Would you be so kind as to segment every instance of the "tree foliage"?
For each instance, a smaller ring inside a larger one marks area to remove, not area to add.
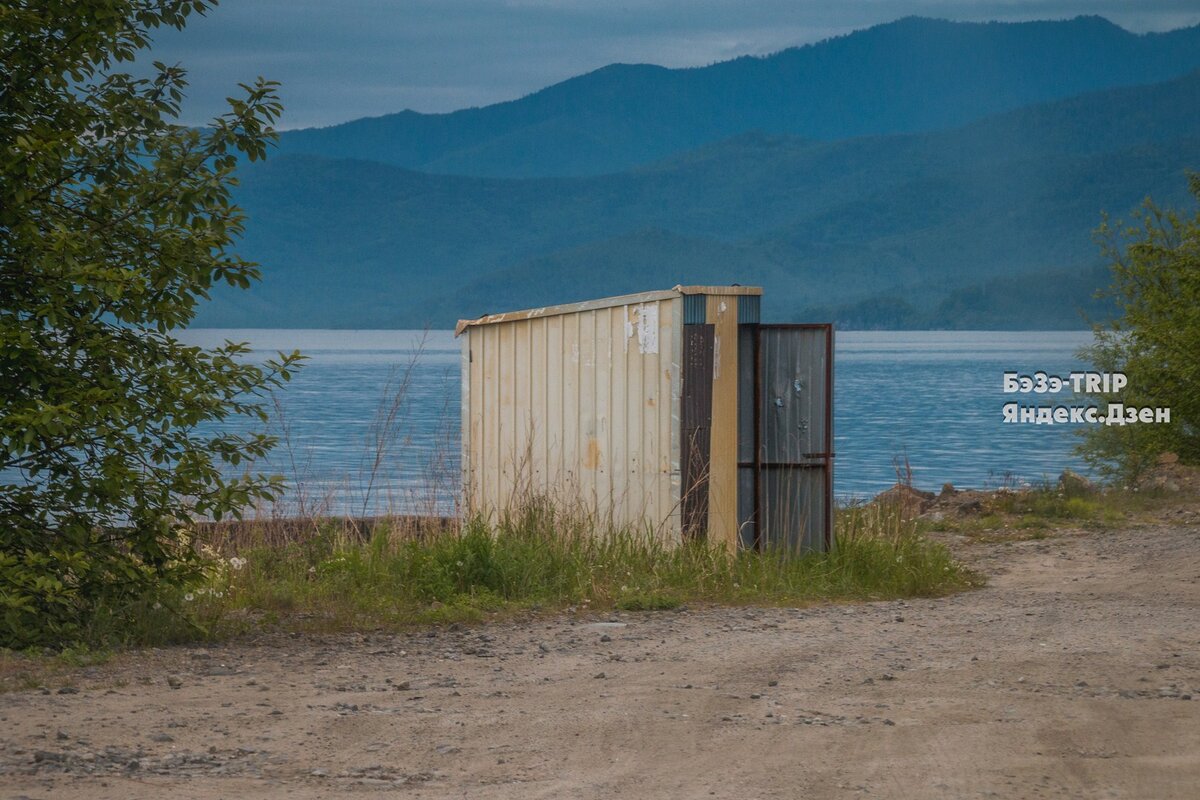
[[[1120,403],[1127,408],[1170,408],[1170,423],[1143,423],[1098,427],[1086,431],[1082,453],[1094,462],[1123,477],[1134,478],[1164,452],[1175,452],[1184,463],[1200,463],[1200,210],[1191,216],[1174,210],[1162,209],[1148,199],[1133,225],[1125,227],[1103,224],[1097,233],[1111,265],[1113,282],[1107,293],[1116,300],[1120,315],[1111,325],[1097,326],[1095,342],[1085,353],[1099,370],[1126,373],[1128,384],[1118,397],[1101,398],[1107,403]],[[1200,202],[1200,173],[1189,177],[1190,191]]]
[[[119,622],[150,602],[170,603],[170,594],[201,574],[192,534],[195,519],[232,513],[280,490],[280,478],[228,469],[264,455],[274,442],[263,434],[216,433],[222,421],[241,415],[265,419],[261,395],[290,376],[300,356],[294,353],[260,365],[248,360],[246,345],[228,342],[214,350],[185,345],[171,333],[185,327],[215,284],[248,287],[259,271],[230,251],[244,218],[229,196],[239,155],[254,160],[264,157],[281,107],[271,81],[243,85],[226,112],[202,130],[178,124],[186,83],[183,69],[155,62],[152,76],[142,79],[117,70],[147,48],[155,28],[182,28],[192,14],[205,13],[216,0],[93,0],[86,4],[47,0],[2,0],[0,15],[0,645],[55,644],[79,638],[100,612]]]

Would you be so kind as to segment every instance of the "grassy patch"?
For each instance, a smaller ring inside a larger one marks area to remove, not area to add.
[[[973,513],[957,514],[950,512],[936,519],[922,518],[917,528],[922,531],[953,531],[983,542],[1015,541],[1048,538],[1058,529],[1077,528],[1101,530],[1128,523],[1157,521],[1160,511],[1177,508],[1182,500],[1179,494],[1158,490],[1141,491],[1119,488],[1067,491],[1050,485],[1017,491],[1000,491],[987,495],[981,502],[982,507]]]
[[[868,507],[842,509],[837,516],[837,547],[830,553],[795,556],[779,552],[728,554],[724,549],[700,543],[671,547],[652,535],[630,530],[600,530],[587,518],[560,513],[549,506],[536,506],[491,525],[477,519],[456,530],[421,536],[380,523],[365,537],[345,529],[318,525],[283,542],[258,536],[251,530],[217,545],[211,581],[179,598],[180,615],[167,608],[147,610],[146,625],[127,640],[136,643],[224,637],[264,627],[324,631],[385,628],[487,619],[496,615],[566,608],[644,610],[670,609],[685,603],[791,605],[826,600],[878,599],[945,594],[972,585],[977,578],[953,560],[945,548],[920,536],[914,525],[883,509]]]
[[[42,687],[71,685],[71,678],[79,669],[104,664],[109,660],[112,654],[111,650],[92,650],[82,646],[76,646],[57,652],[46,650],[35,650],[20,652],[0,649],[0,691],[27,690]]]
[[[140,608],[137,626],[117,630],[100,615],[87,629],[96,646],[163,644],[221,639],[248,632],[273,629],[323,631],[367,630],[486,620],[496,616],[563,609],[651,611],[675,608],[685,603],[797,605],[834,600],[862,600],[941,595],[975,585],[977,578],[895,513],[874,506],[843,508],[837,515],[837,546],[832,552],[797,556],[781,552],[739,552],[736,556],[702,542],[675,547],[641,531],[600,529],[586,518],[559,513],[549,506],[537,506],[491,525],[477,519],[458,529],[416,534],[409,528],[378,524],[365,536],[343,526],[315,524],[283,540],[248,528],[205,547],[211,566],[208,580],[165,603]],[[7,654],[8,665],[27,663],[20,654]],[[73,658],[89,658],[79,654],[58,657],[65,668]]]

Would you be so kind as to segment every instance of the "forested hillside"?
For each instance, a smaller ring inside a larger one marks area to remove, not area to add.
[[[1008,298],[1027,289],[1033,298],[1048,275],[1088,276],[1099,258],[1090,234],[1104,211],[1123,216],[1150,193],[1168,205],[1186,201],[1184,170],[1200,167],[1200,72],[1152,85],[1112,89],[1006,112],[949,130],[825,141],[756,132],[744,133],[622,173],[579,178],[487,178],[430,174],[367,161],[281,154],[242,170],[238,198],[250,217],[242,251],[264,264],[265,281],[248,294],[221,293],[200,320],[211,325],[366,327],[450,326],[457,317],[683,283],[734,282],[766,286],[768,314],[792,317],[804,309],[841,309],[902,298],[921,325],[963,326],[983,313],[955,292],[988,285]],[[1060,316],[1013,301],[992,322],[1000,326],[1079,325],[1071,303],[1060,304]],[[1089,303],[1090,287],[1079,285],[1078,302]]]

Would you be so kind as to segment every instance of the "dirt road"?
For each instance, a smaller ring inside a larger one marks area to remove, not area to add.
[[[0,695],[0,796],[36,798],[327,798],[343,796],[546,798],[1195,798],[1200,796],[1200,527],[1193,512],[1178,523],[1119,532],[1061,533],[1047,540],[971,546],[962,552],[990,577],[987,588],[945,599],[771,610],[721,609],[608,616],[567,615],[539,621],[408,635],[291,638],[205,649],[182,648],[127,655],[72,678],[74,693],[23,691]]]

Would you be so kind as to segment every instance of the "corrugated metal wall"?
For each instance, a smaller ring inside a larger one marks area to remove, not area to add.
[[[830,544],[832,489],[832,327],[825,325],[763,325],[758,329],[760,394],[758,411],[761,428],[761,543],[765,546],[780,546],[795,550],[824,550]]]
[[[468,327],[464,339],[463,459],[465,498],[469,511],[496,512],[534,496],[546,496],[564,506],[581,505],[619,524],[652,524],[670,540],[680,536],[680,377],[679,356],[682,340],[682,298],[674,297]]]

